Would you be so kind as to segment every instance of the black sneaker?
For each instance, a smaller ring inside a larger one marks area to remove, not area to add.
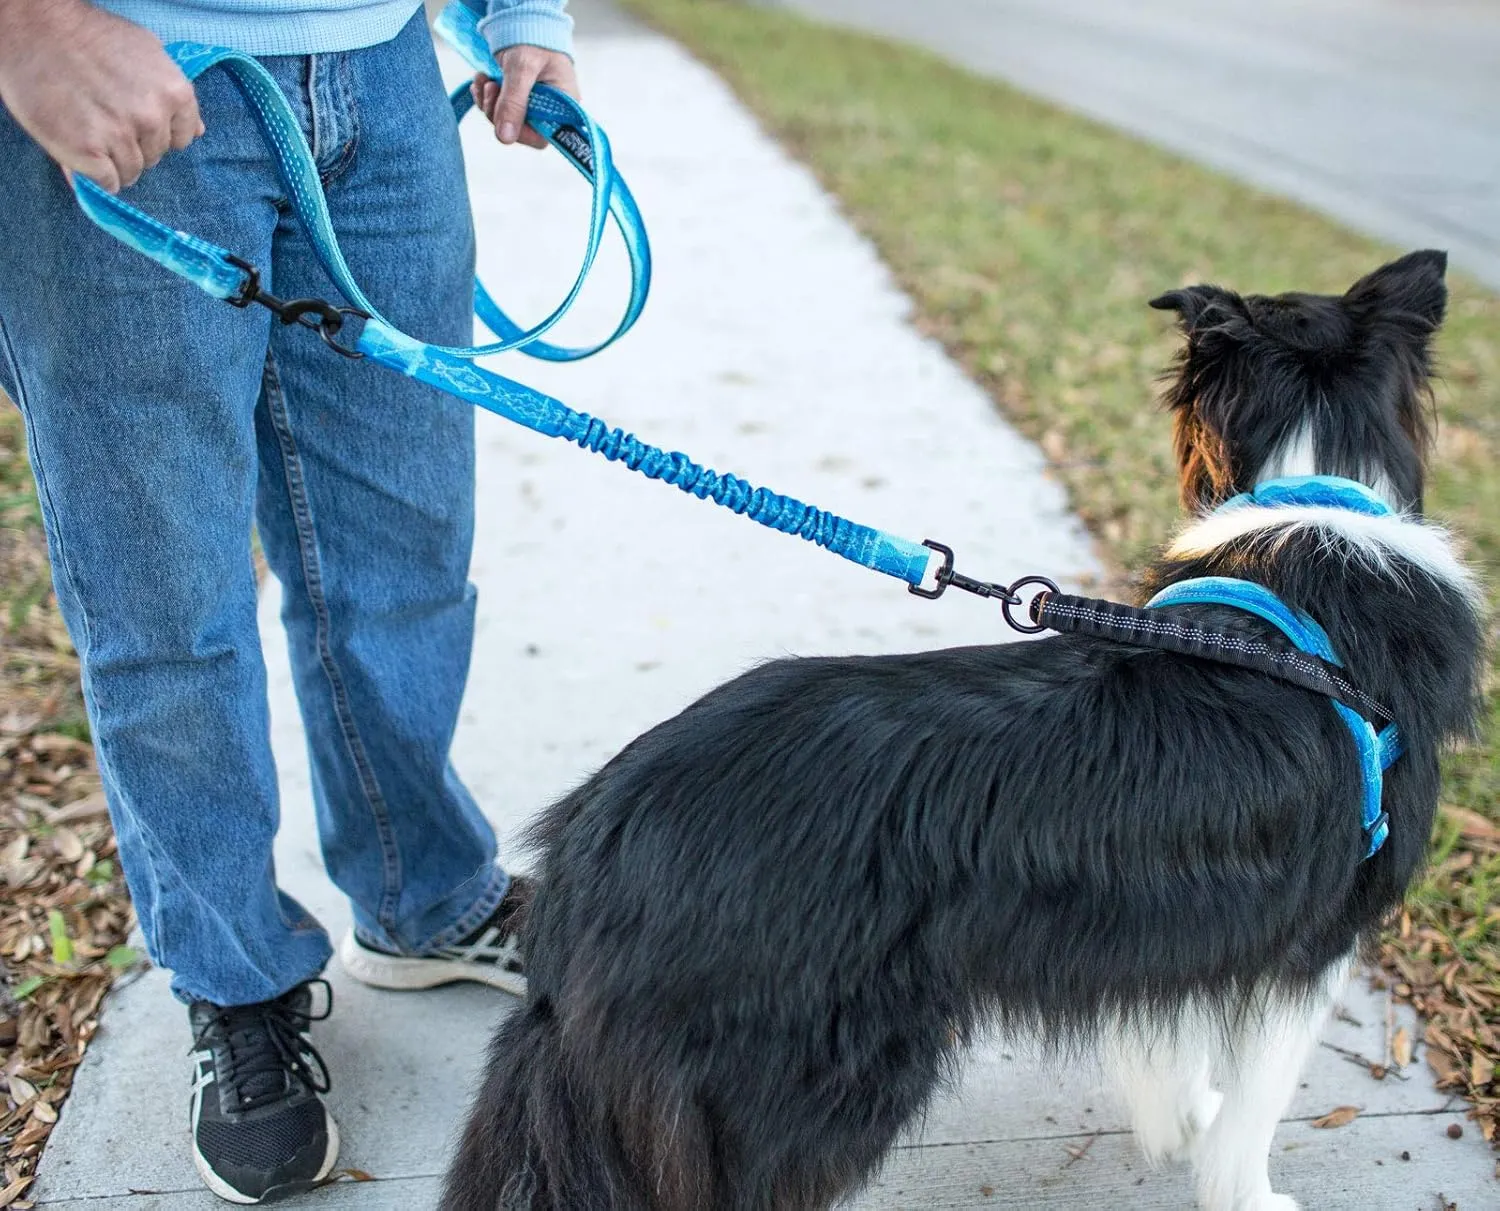
[[[318,1096],[330,1089],[323,1061],[306,1037],[310,1022],[328,1017],[333,999],[325,980],[298,986],[277,999],[245,1006],[221,1007],[202,1000],[189,1005],[196,1069],[191,1108],[195,1164],[207,1187],[222,1199],[239,1204],[269,1202],[306,1190],[328,1176],[339,1153],[339,1131]],[[312,1014],[312,983],[328,989],[328,1006],[321,1014]]]
[[[381,989],[418,990],[462,980],[483,983],[523,997],[527,988],[519,937],[533,891],[531,879],[515,877],[494,912],[469,935],[449,946],[428,954],[402,955],[379,946],[351,931],[339,946],[339,957],[347,973],[361,982]]]

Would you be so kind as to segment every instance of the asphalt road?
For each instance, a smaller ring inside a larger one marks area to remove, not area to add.
[[[1446,247],[1455,265],[1500,289],[1500,0],[1074,0],[778,0],[813,16],[925,45],[946,57],[1190,156],[1271,191],[1296,199],[1402,248]]]

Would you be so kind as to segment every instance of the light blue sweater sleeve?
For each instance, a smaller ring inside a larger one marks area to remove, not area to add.
[[[488,0],[489,13],[480,23],[479,27],[493,51],[498,52],[508,47],[524,43],[573,56],[573,18],[566,12],[567,0]]]

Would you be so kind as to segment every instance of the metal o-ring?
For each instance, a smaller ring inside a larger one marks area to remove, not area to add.
[[[1020,633],[1035,634],[1051,629],[1044,624],[1025,623],[1016,620],[1011,611],[1014,605],[1021,604],[1022,600],[1019,591],[1026,586],[1035,585],[1040,586],[1040,592],[1058,593],[1058,586],[1048,578],[1037,575],[1022,577],[1009,586],[1010,597],[1015,598],[1014,602],[1008,599],[1002,601],[1002,610],[1007,624]]]

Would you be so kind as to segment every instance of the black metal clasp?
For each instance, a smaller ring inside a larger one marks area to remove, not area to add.
[[[229,254],[226,259],[246,275],[238,293],[225,301],[242,309],[257,304],[271,310],[284,325],[297,324],[317,331],[327,345],[342,356],[355,360],[365,356],[354,347],[342,344],[336,339],[348,317],[370,318],[367,313],[357,308],[336,306],[323,300],[308,298],[284,300],[261,288],[258,268],[235,256]]]
[[[956,571],[954,567],[955,552],[949,547],[933,540],[924,540],[923,545],[937,552],[943,559],[935,574],[935,587],[926,590],[919,585],[908,585],[909,593],[931,600],[938,598],[951,586],[984,598],[999,598],[1006,623],[1018,632],[1029,634],[1039,633],[1050,628],[1042,624],[1019,622],[1012,613],[1013,608],[1022,604],[1024,600],[1019,590],[1032,585],[1038,586],[1040,592],[1058,593],[1058,586],[1048,578],[1037,575],[1024,576],[1008,585],[974,579]]]

